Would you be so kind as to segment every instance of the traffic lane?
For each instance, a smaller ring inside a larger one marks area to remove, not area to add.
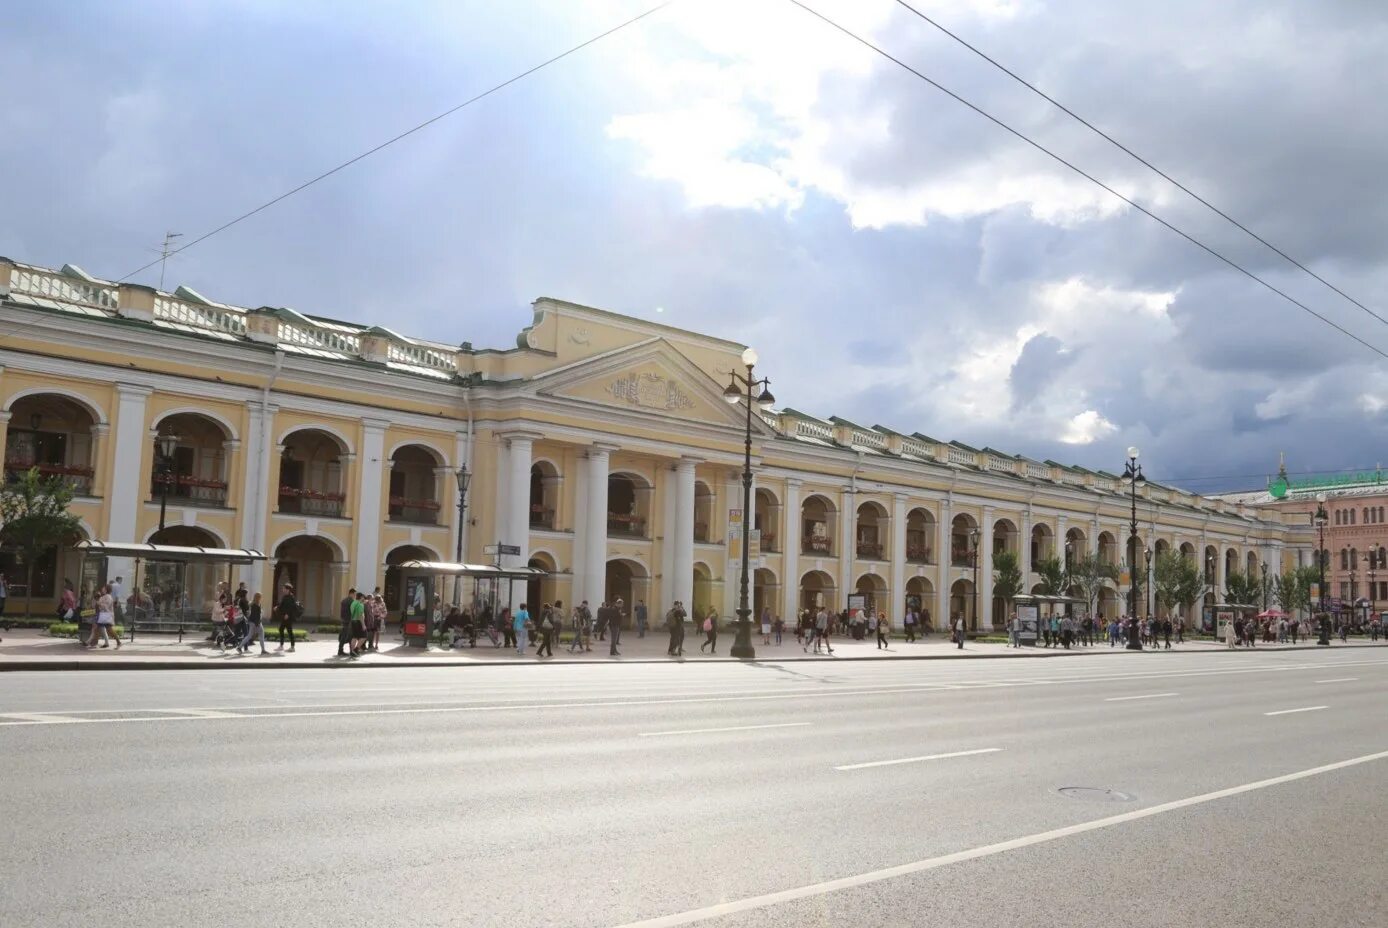
[[[828,770],[859,742],[877,752],[931,723],[901,712],[847,712],[824,720],[822,737],[803,738],[799,728],[778,737],[707,736],[674,751],[621,742],[571,713],[557,713],[542,729],[516,724],[489,726],[486,737],[417,723],[384,726],[337,718],[322,726],[285,721],[283,731],[230,742],[178,734],[179,729],[232,728],[258,723],[227,721],[118,726],[101,729],[167,730],[147,745],[123,745],[135,756],[158,750],[165,760],[139,783],[112,770],[112,778],[140,799],[139,814],[127,821],[94,796],[91,808],[60,793],[50,799],[88,821],[82,841],[87,852],[134,860],[132,875],[179,892],[196,892],[202,880],[170,878],[165,853],[173,847],[190,875],[235,860],[288,859],[287,873],[297,873],[332,847],[336,863],[305,878],[332,880],[332,872],[352,869],[351,848],[383,844],[382,871],[423,866],[446,883],[450,866],[524,868],[556,841],[583,862],[618,859],[624,871],[680,888],[675,897],[692,906],[705,901],[681,875],[700,868],[751,894],[765,887],[715,859],[720,847],[757,847],[765,859],[788,864],[783,882],[812,864],[801,856],[807,848],[832,848],[845,864],[866,856],[887,865],[920,853],[954,850],[960,841],[999,840],[1021,821],[1048,827],[1072,822],[1076,811],[1046,793],[1063,782],[1050,768],[1075,769],[1066,746],[1115,743],[1107,730],[1090,739],[1097,722],[1080,705],[1052,710],[1045,725],[1022,719],[1036,746],[1020,744],[1003,759],[1013,765],[927,766],[896,782],[897,770],[844,774]],[[586,905],[604,908],[604,868],[567,862]],[[1114,770],[1115,759],[1088,757],[1077,765],[1088,773],[1108,768],[1114,780],[1130,781],[1149,761],[1118,746],[1118,760],[1137,760],[1135,771]],[[1264,739],[1253,736],[1248,744],[1222,739],[1236,760],[1247,760]],[[923,845],[915,820],[932,821],[943,842]],[[282,784],[257,790],[262,800],[243,808],[235,801],[252,784]],[[1208,745],[1194,755],[1212,771],[1229,766],[1230,758],[1212,759]],[[996,823],[977,823],[979,808],[998,810]],[[435,856],[446,847],[452,864],[418,864]],[[986,725],[987,718],[945,719],[950,725]],[[502,917],[497,897],[480,910]],[[856,783],[838,778],[868,774],[875,779]],[[192,740],[185,759],[173,745]],[[645,862],[664,853],[669,867]],[[204,834],[218,834],[217,843],[200,843]]]
[[[1382,928],[1387,897],[1379,871],[1388,806],[1380,797],[1388,761],[1379,761],[1131,822],[906,876],[751,911],[693,922],[713,928],[768,928],[850,924],[867,928],[941,924],[969,928],[1032,928],[1037,925],[1066,925],[1075,928],[1110,928],[1114,925],[1170,926],[1219,925],[1229,928],[1262,928],[1276,924],[1324,928]],[[1096,818],[1114,810],[1094,803]]]

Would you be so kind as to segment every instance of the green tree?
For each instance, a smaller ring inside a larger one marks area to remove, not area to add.
[[[32,590],[35,564],[43,553],[53,546],[68,544],[80,536],[80,520],[67,510],[74,496],[71,487],[59,477],[43,478],[36,467],[0,488],[0,545],[12,548],[20,554],[26,567],[26,592]],[[33,596],[26,597],[26,618],[32,615]]]
[[[1204,578],[1194,560],[1171,550],[1158,555],[1154,567],[1154,592],[1157,602],[1169,611],[1176,606],[1192,607],[1205,591]]]
[[[1023,580],[1017,556],[1010,552],[1000,552],[993,555],[994,582],[993,591],[995,596],[1001,598],[1005,605],[1005,611],[1010,610],[1013,600],[1023,591]]]
[[[1103,561],[1095,554],[1086,554],[1072,562],[1069,578],[1072,585],[1079,588],[1081,595],[1087,602],[1090,615],[1096,615],[1096,603],[1101,590],[1119,578],[1119,570],[1117,566]]]
[[[1231,570],[1227,572],[1225,589],[1226,602],[1234,604],[1253,605],[1255,606],[1261,602],[1262,592],[1262,583],[1260,577],[1252,573],[1247,574],[1237,570]]]
[[[1032,567],[1040,577],[1040,586],[1042,595],[1057,596],[1064,595],[1070,584],[1067,572],[1061,559],[1056,557],[1040,559]]]
[[[1285,611],[1293,614],[1303,610],[1309,610],[1312,604],[1310,598],[1311,584],[1318,582],[1319,574],[1317,567],[1310,565],[1291,569],[1274,579],[1273,593],[1279,606]]]

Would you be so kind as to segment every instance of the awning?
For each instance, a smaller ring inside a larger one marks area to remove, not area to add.
[[[249,549],[226,549],[190,546],[178,546],[144,543],[85,540],[76,544],[73,548],[92,554],[105,557],[132,558],[165,562],[190,563],[249,564],[266,560],[266,556],[261,552]]]
[[[417,560],[409,560],[394,566],[413,571],[438,575],[480,577],[504,579],[527,579],[547,576],[547,572],[538,568],[526,567],[516,567],[504,568],[491,565],[485,565]]]

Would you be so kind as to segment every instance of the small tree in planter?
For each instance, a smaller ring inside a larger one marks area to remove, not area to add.
[[[993,555],[994,581],[993,594],[1002,599],[1006,609],[1010,610],[1011,605],[1016,596],[1022,592],[1023,580],[1017,556],[1010,552],[1000,552]]]
[[[31,468],[16,480],[0,487],[0,544],[17,550],[23,557],[26,568],[26,619],[32,616],[34,567],[41,554],[51,547],[70,543],[80,535],[80,520],[68,511],[74,491],[60,476],[43,477],[37,468]]]

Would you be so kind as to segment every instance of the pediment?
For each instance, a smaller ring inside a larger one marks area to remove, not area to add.
[[[730,406],[722,398],[723,384],[716,381],[661,338],[652,340],[579,362],[540,376],[532,381],[539,395],[657,417],[675,423],[681,421],[740,427],[744,424],[742,408]],[[754,428],[764,427],[759,418],[754,418]]]

